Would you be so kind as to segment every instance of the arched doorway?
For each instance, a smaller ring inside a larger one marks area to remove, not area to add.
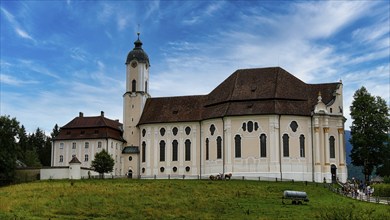
[[[337,168],[333,163],[331,166],[331,171],[332,183],[336,183],[337,179]]]
[[[129,169],[127,173],[127,177],[129,178],[133,178],[132,177],[133,172],[131,167],[129,167]]]

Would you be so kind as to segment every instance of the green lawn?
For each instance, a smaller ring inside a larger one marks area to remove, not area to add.
[[[108,179],[106,180],[83,180],[75,181],[65,180],[39,181],[0,188],[0,219],[131,219],[317,219],[390,219],[390,206],[356,201],[333,193],[324,188],[321,184],[310,183],[306,186],[301,182],[267,182],[234,180],[230,181],[186,180],[150,180]],[[282,204],[281,196],[284,190],[291,190],[306,191],[311,201],[302,205]]]

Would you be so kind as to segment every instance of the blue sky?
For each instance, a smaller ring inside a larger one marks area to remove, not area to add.
[[[207,94],[237,69],[276,66],[280,66],[307,83],[322,83],[343,81],[346,130],[351,124],[349,110],[354,92],[362,86],[366,87],[371,94],[384,98],[389,104],[390,84],[390,23],[389,19],[390,3],[386,1],[95,1],[2,1],[0,3],[0,53],[1,83],[0,114],[15,117],[32,133],[38,126],[49,134],[56,123],[61,127],[82,112],[87,116],[99,115],[102,110],[108,118],[122,120],[122,96],[125,91],[125,60],[129,51],[133,49],[137,31],[141,32],[143,47],[149,56],[151,64],[150,75],[150,92],[153,97]]]

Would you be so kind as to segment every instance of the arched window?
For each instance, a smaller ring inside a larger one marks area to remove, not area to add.
[[[248,126],[247,129],[248,127],[248,132],[252,132],[253,130],[253,125],[254,125],[252,121],[248,121],[247,126]]]
[[[160,141],[160,161],[165,161],[165,141],[161,140],[163,141]]]
[[[283,137],[283,156],[285,157],[289,157],[289,138],[288,134],[284,134]]]
[[[210,134],[213,135],[216,129],[215,128],[214,124],[213,123],[210,127]]]
[[[221,159],[222,157],[222,139],[219,135],[217,138],[217,159]]]
[[[185,161],[190,161],[191,159],[191,141],[187,139],[185,142]]]
[[[132,90],[130,91],[135,92],[136,92],[136,80],[132,80]]]
[[[329,141],[330,158],[335,158],[335,138],[332,136],[330,136]]]
[[[185,132],[188,136],[190,134],[191,130],[191,128],[187,126],[185,129]]]
[[[296,132],[298,127],[298,125],[296,121],[292,121],[290,124],[290,128],[291,128],[293,132]]]
[[[62,163],[63,161],[63,155],[60,155],[59,162]]]
[[[246,131],[246,128],[247,126],[245,122],[242,124],[242,127],[243,131]]]
[[[267,139],[265,134],[261,134],[260,137],[260,157],[266,157],[266,139]]]
[[[305,157],[305,139],[304,135],[300,135],[299,139],[300,141],[300,157]]]
[[[165,135],[165,128],[161,128],[160,131],[160,135],[163,136]]]
[[[241,156],[241,139],[240,135],[236,135],[235,138],[235,156],[236,158],[240,158]]]
[[[174,136],[176,136],[178,132],[178,128],[176,127],[175,126],[172,130]]]
[[[254,125],[255,130],[257,131],[259,127],[259,126],[257,122],[255,122]]]
[[[209,160],[209,140],[210,139],[206,138],[206,160]]]
[[[178,161],[178,141],[176,140],[175,139],[172,143],[172,161]]]
[[[141,151],[142,155],[142,162],[145,162],[146,156],[146,142],[144,142],[146,141],[142,142],[142,153]]]

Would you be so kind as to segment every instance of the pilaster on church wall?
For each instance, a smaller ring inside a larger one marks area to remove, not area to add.
[[[233,168],[232,159],[233,152],[232,154],[233,146],[234,141],[233,143],[234,138],[232,134],[232,119],[229,117],[222,119],[226,122],[224,122],[225,126],[224,128],[225,136],[225,147],[226,151],[225,156],[226,157],[225,162],[225,172],[232,172]]]
[[[219,119],[211,119],[202,121],[202,144],[201,142],[202,148],[202,175],[204,174],[217,173],[222,172],[222,159],[217,159],[217,137],[223,137],[223,123],[221,118],[217,118]],[[210,140],[209,141],[209,158],[210,159],[206,160],[206,139]],[[214,125],[215,129],[214,133],[212,135],[210,129],[211,125]]]
[[[269,157],[271,162],[271,169],[275,172],[280,171],[279,164],[280,159],[279,154],[280,150],[279,139],[279,127],[280,129],[279,122],[279,116],[275,115],[269,117],[269,137],[270,135],[269,141],[269,145],[270,147],[267,146],[267,151],[271,152],[270,153]]]

